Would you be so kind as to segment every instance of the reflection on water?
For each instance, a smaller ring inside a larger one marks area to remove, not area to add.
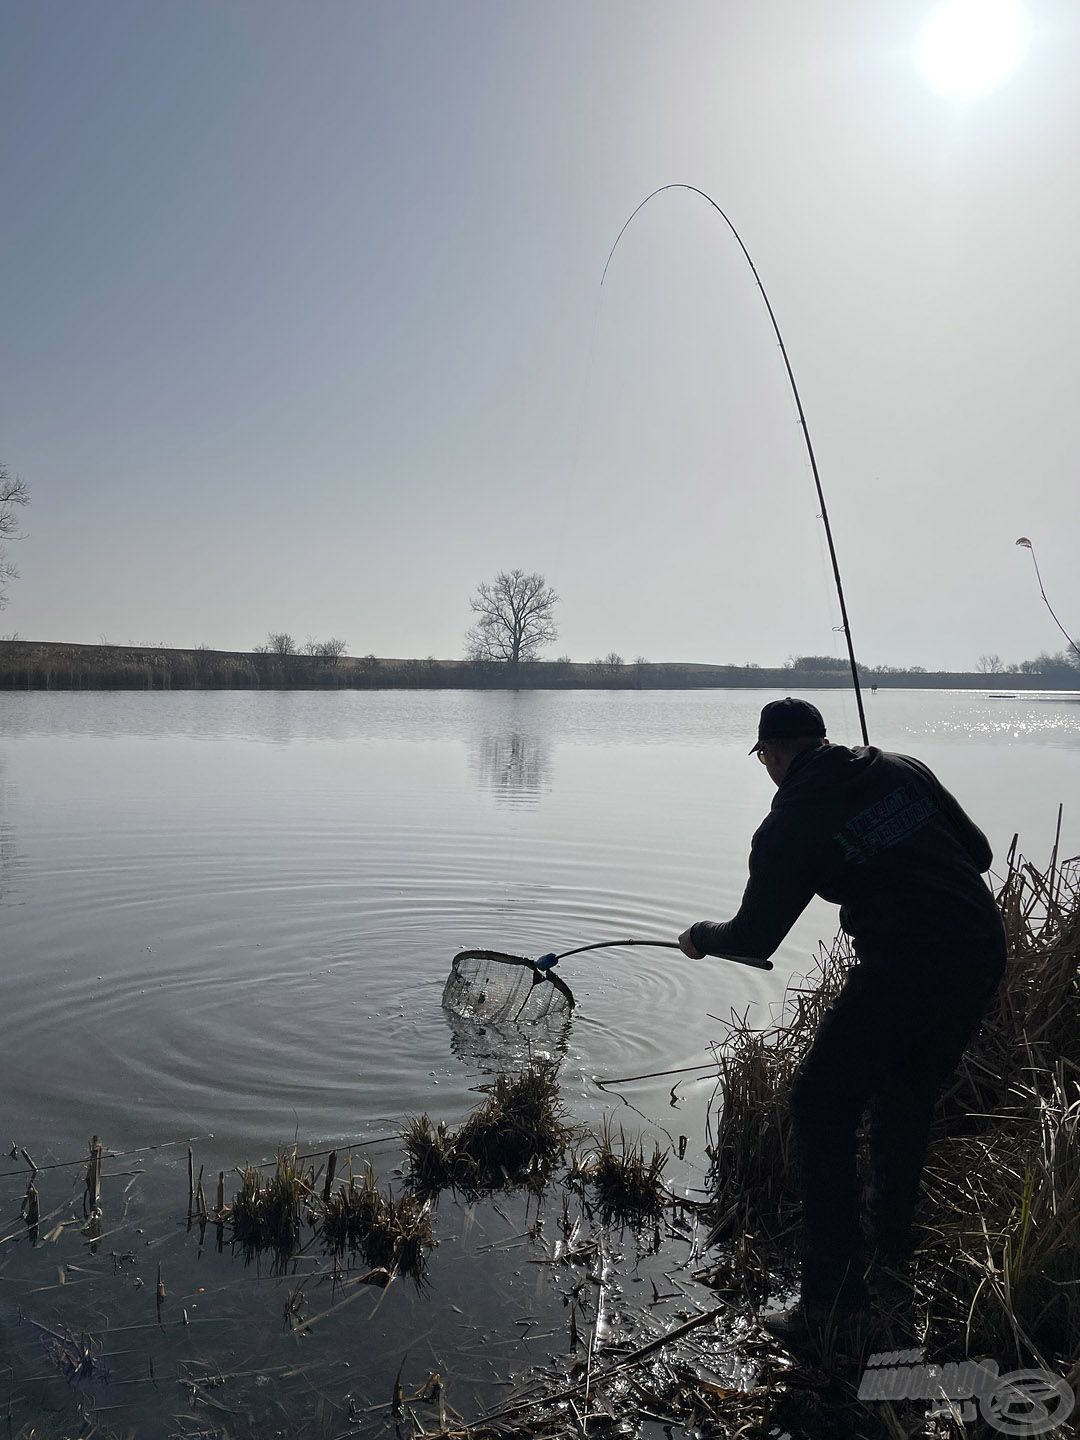
[[[499,799],[513,805],[534,805],[538,803],[541,793],[551,787],[551,746],[537,736],[520,731],[477,735],[470,741],[470,765],[481,787],[490,791]]]
[[[5,780],[4,758],[0,755],[0,905],[12,902],[13,879],[16,866],[16,852],[13,827],[8,820],[6,814],[7,787]]]
[[[460,1015],[445,1007],[443,1012],[451,1033],[451,1053],[468,1066],[486,1074],[515,1070],[531,1059],[562,1060],[567,1054],[573,1030],[571,1015],[551,1013],[535,1021],[481,1021]]]

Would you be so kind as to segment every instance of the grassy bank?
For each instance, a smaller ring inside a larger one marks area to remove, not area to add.
[[[1047,1370],[1080,1386],[1080,857],[1038,869],[1017,853],[1015,843],[998,896],[1009,936],[1009,966],[995,1002],[938,1111],[918,1218],[922,1238],[913,1269],[917,1338],[930,1354],[994,1356],[1003,1371],[1026,1366]],[[738,1022],[718,1055],[720,1074],[712,1153],[715,1235],[739,1240],[744,1264],[726,1280],[743,1289],[754,1279],[763,1287],[790,1261],[797,1204],[788,1098],[791,1080],[825,1007],[842,982],[849,957],[841,946],[822,953],[816,973],[787,996],[785,1024],[759,1031]]]
[[[648,689],[749,688],[814,690],[849,687],[851,678],[846,669],[824,670],[698,664],[596,661],[583,663],[561,660],[528,662],[513,672],[504,664],[453,660],[304,655],[110,645],[88,645],[0,640],[0,690],[345,689],[505,689]],[[1052,693],[1080,687],[1080,675],[988,675],[968,672],[868,671],[860,677],[865,688],[942,688],[1005,692],[1021,688]]]

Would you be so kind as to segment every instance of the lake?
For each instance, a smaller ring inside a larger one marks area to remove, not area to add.
[[[473,945],[532,955],[611,937],[672,939],[691,921],[733,914],[745,881],[747,846],[774,793],[763,768],[747,753],[767,691],[623,692],[346,692],[0,693],[0,970],[4,1009],[0,1137],[43,1167],[82,1156],[93,1133],[113,1152],[144,1152],[105,1164],[104,1238],[91,1244],[74,1226],[32,1248],[16,1221],[28,1167],[16,1157],[1,1161],[4,1223],[0,1248],[0,1394],[23,1424],[42,1406],[92,1405],[143,1434],[194,1433],[183,1367],[207,1360],[241,1374],[218,1399],[255,1432],[286,1412],[318,1434],[348,1433],[348,1404],[385,1402],[405,1350],[421,1370],[417,1334],[436,1335],[464,1406],[546,1354],[514,1333],[477,1353],[477,1325],[490,1335],[512,1316],[558,1313],[556,1289],[521,1257],[521,1216],[512,1207],[441,1205],[427,1292],[401,1286],[330,1315],[301,1342],[282,1328],[281,1278],[207,1245],[186,1228],[186,1141],[209,1173],[268,1158],[293,1141],[312,1151],[363,1138],[382,1181],[394,1177],[403,1116],[461,1119],[497,1058],[449,1023],[439,1001],[453,953]],[[560,1048],[564,1095],[576,1118],[593,1123],[607,1109],[632,1128],[688,1139],[686,1160],[669,1171],[675,1186],[700,1186],[708,1083],[661,1078],[603,1092],[596,1081],[702,1063],[731,1011],[762,1015],[836,927],[835,910],[815,901],[765,972],[655,949],[601,951],[562,962],[579,1004]],[[1001,861],[1015,832],[1034,860],[1046,859],[1063,801],[1062,852],[1080,851],[1080,704],[1070,697],[994,699],[969,692],[884,691],[866,698],[873,742],[926,760],[987,832]],[[102,1334],[139,1324],[111,1383],[87,1395],[53,1382],[21,1314]],[[39,1175],[42,1210],[69,1219],[82,1174],[69,1166]],[[815,693],[835,741],[858,739],[853,702],[841,691]],[[168,1287],[164,1325],[156,1325],[153,1297],[159,1263]],[[329,1309],[314,1277],[308,1310]]]

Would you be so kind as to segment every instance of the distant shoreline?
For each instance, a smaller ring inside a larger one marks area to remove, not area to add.
[[[515,676],[502,664],[449,660],[343,656],[338,659],[304,655],[286,656],[249,652],[0,640],[0,690],[443,689],[638,689],[662,690],[750,688],[792,690],[843,689],[851,686],[849,671],[668,662],[619,664],[537,660],[521,666]],[[899,670],[860,674],[863,689],[967,689],[1000,694],[1014,691],[1056,693],[1080,692],[1080,673],[1073,681],[1055,676]]]

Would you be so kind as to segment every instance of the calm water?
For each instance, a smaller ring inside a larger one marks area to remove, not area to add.
[[[0,695],[0,975],[3,987],[0,1142],[26,1146],[39,1166],[80,1155],[93,1131],[115,1152],[198,1136],[197,1155],[210,1171],[265,1157],[294,1138],[314,1149],[350,1137],[388,1137],[376,1167],[390,1175],[401,1116],[422,1110],[455,1121],[475,1099],[484,1057],[453,1033],[438,1002],[455,950],[481,944],[532,954],[617,935],[671,939],[691,920],[729,916],[742,891],[749,838],[773,794],[765,772],[747,753],[766,691],[701,693],[488,693],[448,692]],[[153,1267],[165,1256],[175,1319],[182,1303],[214,1329],[213,1352],[236,1363],[235,1321],[267,1369],[260,1392],[338,1434],[348,1381],[385,1399],[409,1337],[433,1326],[453,1355],[468,1353],[452,1301],[470,1293],[474,1320],[521,1312],[520,1286],[542,1310],[536,1271],[496,1265],[477,1251],[514,1228],[485,1207],[467,1217],[446,1207],[428,1297],[391,1293],[356,1348],[359,1305],[332,1316],[307,1344],[325,1368],[315,1403],[310,1382],[285,1379],[280,1295],[230,1255],[203,1254],[176,1221],[186,1209],[186,1157],[182,1147],[135,1157],[106,1189],[107,1238],[92,1254],[75,1228],[32,1250],[18,1234],[19,1163],[2,1161],[0,1273],[0,1335],[20,1358],[0,1379],[0,1398],[28,1405],[41,1364],[16,1313],[96,1327],[152,1320]],[[768,1005],[836,924],[834,911],[816,903],[785,942],[771,974],[654,951],[615,951],[564,962],[579,1003],[562,1061],[566,1097],[585,1120],[615,1103],[594,1082],[701,1061],[722,1027],[711,1017]],[[1080,851],[1080,704],[941,692],[886,692],[867,699],[873,741],[927,760],[989,834],[1000,857],[1017,829],[1029,854],[1044,859],[1063,800],[1065,851]],[[137,1418],[140,1434],[174,1433],[178,1357],[210,1350],[193,1327],[153,1333],[159,1385],[133,1384],[116,1415]],[[677,1183],[697,1184],[707,1086],[687,1084],[673,1109],[663,1079],[620,1092],[672,1134],[690,1134],[690,1164],[672,1172]],[[845,693],[819,695],[833,739],[855,739],[854,710]],[[41,1176],[42,1208],[70,1214],[71,1170]],[[256,1402],[235,1382],[232,1402],[249,1415]],[[507,1347],[501,1373],[529,1361]]]

